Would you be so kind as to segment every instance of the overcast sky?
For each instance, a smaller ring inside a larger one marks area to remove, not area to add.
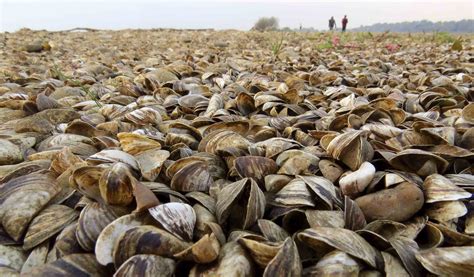
[[[105,29],[144,28],[158,28],[162,27],[177,28],[199,28],[236,29],[249,30],[260,16],[275,16],[279,18],[281,27],[297,28],[300,23],[305,27],[313,27],[319,29],[327,29],[327,21],[330,16],[335,16],[338,23],[344,14],[348,14],[349,22],[349,28],[381,22],[396,22],[420,20],[442,21],[466,19],[473,19],[473,0],[437,0],[420,0],[410,1],[406,0],[392,1],[376,0],[354,1],[341,0],[323,1],[298,0],[294,1],[248,0],[195,1],[189,0],[154,0],[137,0],[131,1],[114,0],[0,0],[0,31],[14,31],[24,27],[35,29],[60,30],[78,27],[87,27]]]

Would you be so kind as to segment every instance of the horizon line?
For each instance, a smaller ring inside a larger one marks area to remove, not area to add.
[[[77,27],[60,30],[49,30],[45,28],[37,29],[24,26],[26,27],[21,27],[13,31],[6,31],[0,30],[0,33],[13,33],[26,29],[33,31],[61,32],[84,31],[112,31],[135,30],[156,30],[197,31],[230,31],[228,30],[237,31],[251,31],[251,29],[227,28],[220,29],[211,27],[193,28],[186,28],[164,27],[148,27],[142,28],[138,27],[122,28],[115,29],[101,28],[84,27],[78,26]],[[416,22],[427,21],[433,23],[444,23],[451,22],[470,21],[474,21],[474,19],[464,18],[457,20],[445,20],[435,21],[427,19],[415,20],[410,21],[388,22],[381,22],[375,23],[368,25],[362,25],[348,29],[349,32],[354,29],[364,27],[368,27],[379,24],[389,24],[412,23]],[[312,26],[307,27],[302,28],[304,29],[310,29],[315,32],[324,31],[328,31],[325,29],[318,29]],[[292,30],[299,30],[299,28],[297,27],[292,28],[288,26],[283,26],[274,31],[280,31],[284,29],[288,28]],[[409,32],[392,31],[395,33],[407,33]]]

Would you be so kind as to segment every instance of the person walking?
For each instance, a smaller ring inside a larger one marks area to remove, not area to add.
[[[333,16],[329,19],[329,27],[330,31],[334,30],[332,29],[336,27],[336,22]]]
[[[342,20],[342,32],[345,32],[348,21],[347,16],[346,14]]]

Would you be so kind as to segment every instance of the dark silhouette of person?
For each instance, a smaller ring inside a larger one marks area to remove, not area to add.
[[[330,31],[334,30],[332,29],[336,27],[336,22],[333,16],[329,19],[329,27]]]
[[[347,16],[346,14],[342,20],[342,32],[345,32],[348,21]]]

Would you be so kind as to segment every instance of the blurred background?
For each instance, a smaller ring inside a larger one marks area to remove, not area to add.
[[[394,23],[412,21],[422,21],[408,27],[414,29],[406,31],[424,31],[430,22],[463,20],[462,27],[456,26],[450,28],[458,28],[464,32],[473,30],[473,0],[437,1],[416,0],[412,1],[341,1],[337,0],[327,1],[301,1],[242,0],[196,1],[189,0],[159,1],[137,0],[133,1],[113,0],[48,0],[44,1],[26,0],[0,0],[0,31],[15,31],[24,27],[34,29],[63,30],[79,27],[85,27],[101,29],[150,28],[173,28],[196,29],[204,28],[249,30],[260,17],[274,16],[279,19],[279,28],[310,30],[327,30],[329,17],[334,16],[338,28],[343,16],[347,14],[349,21],[348,30],[375,30],[366,27],[361,29],[355,28],[380,23]],[[387,26],[378,26],[383,31],[393,27]]]

